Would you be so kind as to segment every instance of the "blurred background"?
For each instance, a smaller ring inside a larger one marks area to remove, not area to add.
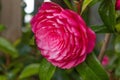
[[[30,21],[32,17],[37,11],[41,4],[42,4],[43,0],[0,0],[0,80],[39,80],[38,74],[39,68],[39,64],[42,58],[42,57],[37,49],[35,44],[34,43],[34,39],[33,34],[31,31]],[[86,10],[85,13],[87,15],[83,15],[84,18],[89,26],[97,24],[102,24],[102,22],[100,18],[98,13],[98,9],[99,3],[97,3],[97,4]],[[52,79],[53,80],[81,80],[79,76],[76,71],[77,70],[72,69],[68,70],[62,70],[58,68],[57,69]],[[96,46],[96,52],[97,54],[100,49],[104,36],[104,34],[97,34],[97,40],[98,44]],[[64,0],[51,0],[61,5],[62,7],[67,8],[68,8],[63,1]],[[109,53],[113,53],[108,50],[108,55],[113,56]],[[109,49],[113,49],[111,45]],[[116,47],[119,48],[120,50],[120,47]],[[116,57],[113,58],[116,59]],[[112,43],[112,40],[111,41]],[[47,77],[47,74],[46,75]]]

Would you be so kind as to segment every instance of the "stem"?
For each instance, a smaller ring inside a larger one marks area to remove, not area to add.
[[[110,80],[115,80],[113,74],[113,72],[108,73],[110,74]]]
[[[10,63],[10,56],[6,54],[6,65],[7,67]]]
[[[84,0],[80,0],[76,2],[77,8],[77,12],[79,15],[81,11],[82,1]]]
[[[99,61],[103,61],[102,60],[105,54],[105,52],[107,48],[111,35],[110,33],[106,33],[105,36],[104,41],[102,46],[98,57]]]

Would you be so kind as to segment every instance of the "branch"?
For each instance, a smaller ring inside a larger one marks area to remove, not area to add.
[[[74,2],[77,6],[76,5],[77,9],[77,13],[80,14],[82,5],[83,0],[79,0]]]
[[[102,60],[105,54],[105,52],[107,48],[111,35],[110,33],[106,33],[105,36],[104,41],[102,46],[98,57],[99,61],[103,61]]]

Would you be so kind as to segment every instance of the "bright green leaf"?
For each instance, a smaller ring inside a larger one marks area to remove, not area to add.
[[[81,13],[81,15],[86,8],[92,1],[93,0],[83,0],[82,8]]]
[[[117,23],[115,27],[117,32],[120,33],[120,23],[118,23],[118,25]]]
[[[54,66],[50,63],[44,59],[43,59],[41,63],[40,63],[39,76],[40,80],[51,80],[52,77],[55,71],[56,67]]]
[[[18,57],[18,52],[14,46],[8,41],[5,39],[1,37],[0,38],[0,51],[4,52],[5,54],[9,54],[10,55],[14,58]]]
[[[111,0],[107,1],[109,0],[103,0],[100,5],[99,9],[99,13],[103,22],[105,25],[106,27],[107,25],[107,27],[110,31],[114,31],[115,26],[116,22],[115,9],[115,3]]]
[[[82,8],[81,13],[82,14],[85,10],[87,7],[88,6],[92,6],[96,3],[102,0],[83,0]]]
[[[108,76],[104,69],[103,68],[100,64],[99,62],[93,54],[89,54],[91,55],[88,55],[86,61],[76,67],[76,69],[79,73],[83,80],[109,80]]]
[[[37,63],[35,64],[31,64],[25,67],[21,74],[20,73],[19,79],[27,78],[28,77],[32,76],[36,74],[38,74],[40,65]]]

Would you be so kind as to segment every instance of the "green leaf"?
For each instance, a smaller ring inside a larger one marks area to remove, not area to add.
[[[8,76],[0,75],[0,80],[8,80],[7,77]]]
[[[102,0],[83,0],[82,8],[81,13],[82,14],[85,10],[87,7],[87,6],[91,6],[90,7],[97,3],[98,2]]]
[[[52,77],[55,71],[56,67],[54,66],[50,63],[44,59],[43,59],[41,63],[40,63],[39,76],[40,80],[51,80]]]
[[[35,40],[34,36],[33,36],[30,41],[29,44],[31,45],[35,45]]]
[[[86,8],[92,1],[93,0],[83,0],[82,8],[81,13],[81,15]]]
[[[110,31],[114,31],[115,26],[116,22],[115,8],[115,2],[114,2],[111,0],[103,0],[100,5],[99,9],[99,13],[103,22],[105,25],[106,27],[107,25],[107,27]]]
[[[76,69],[79,73],[80,74],[82,79],[85,80],[109,80],[107,73],[105,71],[95,56],[96,55],[91,54],[89,56],[88,54],[86,61],[76,67]]]
[[[63,0],[68,7],[72,10],[73,9],[72,4],[69,0]]]
[[[5,30],[5,26],[0,24],[0,31],[1,31]]]
[[[101,80],[109,80],[108,77],[107,73],[106,72],[103,67],[102,67],[100,62],[98,60],[94,54],[90,54],[87,59],[86,62],[88,65],[96,74],[97,75],[99,76]],[[92,63],[91,64],[91,62],[92,62]]]
[[[88,5],[91,6],[92,6],[98,2],[102,0],[92,0],[92,2]]]
[[[5,39],[1,37],[0,38],[0,51],[4,52],[3,53],[11,55],[13,58],[17,58],[18,56],[18,52],[14,46],[8,41]]]
[[[63,0],[68,7],[68,8],[72,10],[77,11],[77,8],[76,8],[74,3],[73,0]]]
[[[102,80],[96,75],[97,74],[93,72],[88,66],[85,62],[83,63],[76,68],[80,75],[82,79],[83,80]]]
[[[19,79],[21,79],[29,77],[39,73],[39,69],[40,65],[37,63],[35,64],[31,64],[25,67],[21,74],[20,73]]]
[[[89,27],[96,33],[111,33],[111,31],[107,29],[107,27],[103,25],[96,25]]]
[[[115,27],[117,32],[120,33],[120,23],[118,23],[118,25],[117,23]]]

